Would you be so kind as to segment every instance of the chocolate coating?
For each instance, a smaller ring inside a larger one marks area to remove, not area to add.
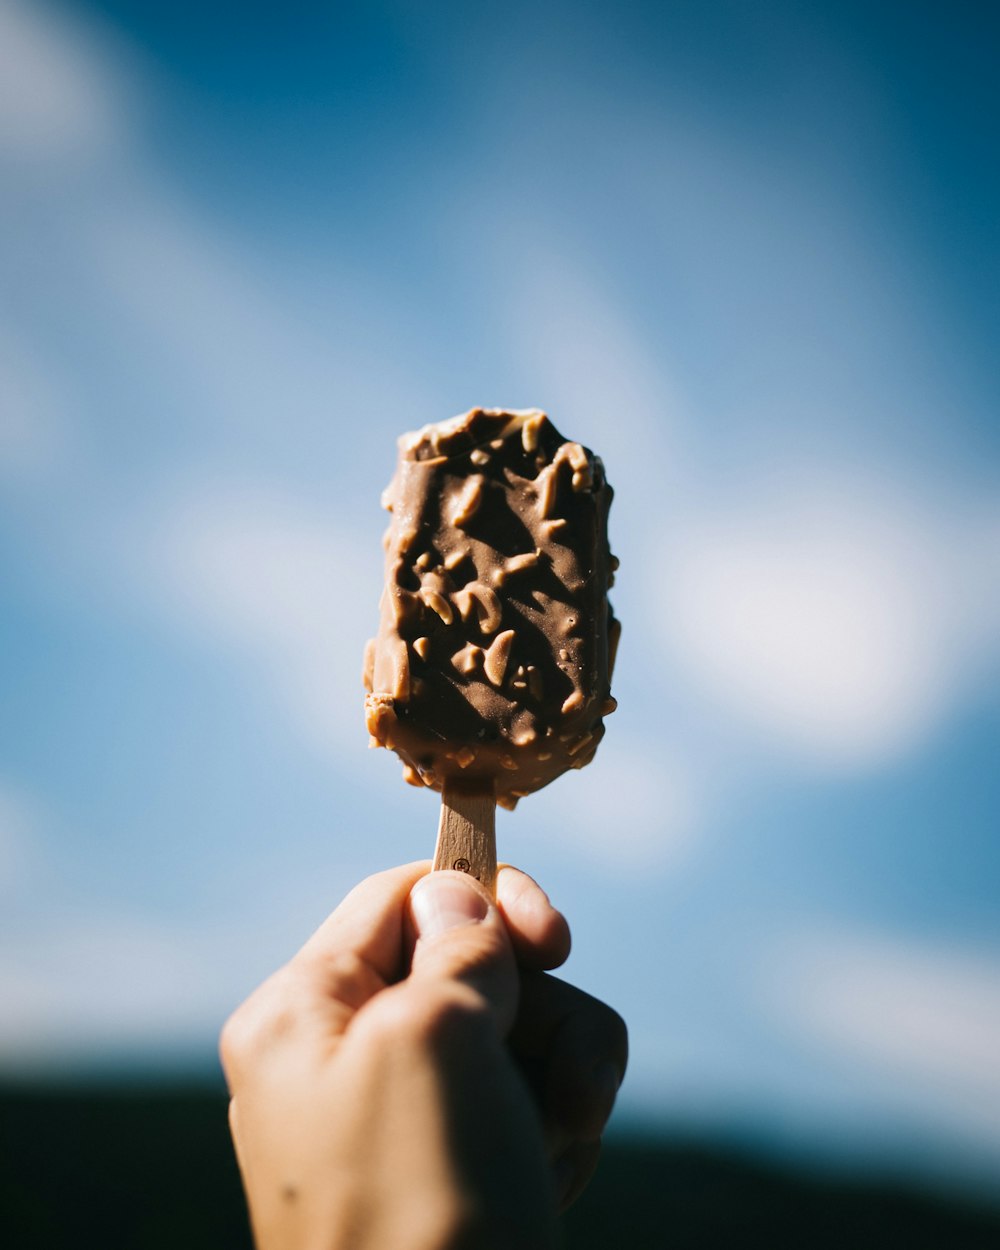
[[[589,763],[604,732],[603,717],[615,709],[609,683],[620,628],[606,597],[617,562],[607,547],[607,515],[613,494],[600,459],[579,444],[567,441],[541,411],[475,410],[400,438],[397,471],[382,500],[393,516],[386,537],[386,577],[378,635],[367,645],[365,658],[366,720],[373,746],[391,747],[404,762],[404,777],[412,784],[440,789],[446,780],[494,783],[499,803],[509,808],[568,769]]]

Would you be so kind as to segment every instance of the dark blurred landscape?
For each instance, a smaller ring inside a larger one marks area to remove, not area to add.
[[[228,1137],[225,1095],[215,1087],[158,1083],[120,1087],[0,1087],[0,1243],[16,1250],[60,1250],[64,1247],[142,1250],[239,1250],[250,1243],[239,1180]],[[874,1250],[901,1244],[909,1250],[995,1250],[1000,1244],[1000,1211],[910,1188],[785,1167],[710,1143],[618,1134],[609,1143],[596,1180],[565,1221],[568,1250],[609,1247],[717,1250],[745,1247]]]

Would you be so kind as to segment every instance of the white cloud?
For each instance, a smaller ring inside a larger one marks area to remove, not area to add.
[[[588,444],[604,459],[611,483],[619,488],[612,517],[613,532],[642,521],[644,504],[661,496],[679,469],[675,440],[688,414],[672,377],[664,345],[650,341],[621,299],[539,214],[520,217],[506,204],[501,215],[493,201],[476,199],[449,224],[456,234],[468,229],[471,219],[479,232],[488,220],[491,249],[485,254],[470,244],[478,281],[497,293],[489,306],[508,357],[517,364],[514,376],[525,388],[517,403],[543,406],[563,432]]]
[[[655,607],[677,668],[722,718],[732,718],[793,756],[835,766],[868,766],[890,760],[919,742],[949,710],[991,643],[996,577],[988,555],[996,527],[965,506],[942,516],[907,499],[889,480],[858,485],[847,472],[839,479],[830,471],[798,474],[793,492],[760,500],[728,502],[713,516],[675,517],[665,540]]]
[[[8,920],[0,957],[0,1066],[34,1064],[103,1044],[143,1040],[150,1044],[189,1032],[192,1020],[205,1017],[208,1001],[201,988],[211,980],[211,963],[225,960],[221,943],[204,943],[195,934],[173,933],[151,921],[109,916],[105,909],[68,904],[55,862],[42,853],[43,812],[37,798],[9,780],[0,781],[0,899],[4,900]]]
[[[16,274],[23,270],[25,249],[40,254],[34,296],[90,330],[98,308],[96,350],[123,350],[116,337],[126,336],[143,357],[151,388],[178,388],[180,402],[195,408],[207,426],[241,430],[328,429],[340,415],[428,409],[421,406],[422,383],[394,364],[399,353],[389,352],[395,303],[379,290],[370,272],[347,256],[324,255],[323,305],[304,311],[280,293],[272,276],[224,227],[193,206],[160,168],[132,124],[157,85],[148,65],[137,75],[135,51],[94,18],[12,0],[0,7],[0,161],[17,162],[11,176],[0,179],[0,268],[8,251]],[[52,386],[38,383],[59,373],[59,346],[54,339],[32,359],[16,344],[0,379],[0,410],[9,397],[18,410],[51,406]],[[23,310],[11,303],[8,314],[15,330]],[[27,421],[18,417],[15,430],[23,445]],[[103,379],[101,394],[114,398],[112,379]]]
[[[676,288],[660,295],[665,317],[645,324],[615,294],[578,227],[559,231],[560,191],[546,185],[523,210],[506,203],[491,223],[492,257],[469,252],[486,273],[512,354],[545,403],[573,429],[589,429],[619,491],[612,514],[612,536],[625,557],[620,590],[624,610],[639,578],[649,590],[627,616],[629,651],[635,647],[678,715],[701,730],[701,750],[752,760],[761,747],[796,766],[842,769],[881,767],[920,746],[951,712],[998,655],[997,512],[961,496],[961,481],[933,483],[925,500],[862,443],[864,422],[886,428],[885,395],[863,368],[874,340],[907,362],[915,355],[913,307],[897,305],[862,203],[823,196],[796,177],[797,165],[753,160],[720,129],[699,130],[685,111],[653,120],[647,101],[618,100],[610,122],[567,83],[545,78],[568,140],[586,132],[588,149],[603,142],[662,212],[647,234],[663,248],[652,264]],[[693,414],[680,396],[662,328],[685,307],[702,318],[711,307],[723,323],[719,384],[703,388],[719,411]],[[795,463],[817,432],[844,426],[844,461],[822,469]],[[923,373],[892,379],[891,407],[924,413]],[[741,467],[732,498],[718,500],[719,483],[733,463]],[[803,319],[816,308],[816,291],[835,341]],[[480,226],[491,205],[476,199],[474,214],[463,200],[461,215]],[[740,203],[739,230],[725,229],[735,190]],[[783,498],[770,497],[774,480],[794,482]],[[747,394],[732,393],[733,380],[750,378]],[[620,135],[631,135],[635,146],[623,153]],[[702,414],[711,418],[704,436],[697,431]],[[895,464],[914,458],[903,448]]]
[[[319,875],[309,864],[286,864],[269,879],[267,891],[259,892],[259,873],[249,872],[250,888],[217,889],[203,907],[185,914],[157,915],[96,897],[71,897],[42,872],[34,874],[28,908],[20,908],[0,947],[0,1071],[45,1070],[126,1051],[138,1058],[195,1050],[208,1056],[224,1018],[256,985],[294,954],[310,932],[357,882],[358,864],[345,855],[329,863]],[[231,867],[238,882],[245,865],[240,861]]]
[[[826,1051],[866,1064],[875,1076],[876,1097],[904,1111],[935,1121],[1000,1149],[1000,954],[906,943],[878,934],[796,933],[783,954],[775,957],[759,972],[765,998],[780,1013],[783,1025],[818,1042]]]
[[[195,1047],[207,1053],[225,1017],[254,986],[292,954],[303,937],[301,915],[292,923],[293,911],[277,926],[270,911],[261,928],[226,919],[175,921],[102,908],[92,903],[51,909],[39,906],[32,919],[8,937],[0,954],[0,1069],[15,1071],[30,1068],[43,1070],[112,1052],[159,1056],[172,1050]]]
[[[252,262],[166,188],[156,186],[154,179],[138,179],[135,192],[124,205],[110,205],[80,222],[81,246],[91,261],[94,282],[157,347],[158,352],[197,382],[198,408],[219,426],[235,419],[242,430],[253,429],[263,419],[274,425],[301,410],[326,413],[339,388],[330,345],[322,342],[311,326],[282,308]]]
[[[6,1007],[0,1018],[0,1058],[8,1061],[33,1055],[36,1062],[48,1052],[70,1054],[95,1046],[126,1043],[169,1044],[190,1031],[222,997],[212,974],[217,948],[200,946],[190,934],[184,944],[152,922],[85,915],[70,929],[65,926],[36,932],[12,949],[8,946],[0,963],[0,992]]]
[[[510,312],[505,329],[526,373],[535,380],[558,420],[560,413],[601,436],[596,449],[613,465],[617,462],[655,471],[663,454],[664,424],[676,420],[681,406],[674,387],[617,300],[600,288],[593,275],[554,244],[525,226],[522,234],[506,241],[501,233],[504,283],[509,284],[508,298],[500,304]]]
[[[647,673],[669,688],[672,709],[691,699],[692,717],[707,729],[701,740],[747,756],[762,746],[798,765],[838,769],[879,767],[924,742],[1000,652],[1000,581],[996,556],[1000,523],[996,510],[955,496],[953,486],[936,485],[929,501],[868,459],[868,466],[798,463],[790,447],[747,466],[731,495],[718,502],[719,484],[683,448],[684,408],[663,361],[616,303],[570,255],[521,222],[498,235],[509,261],[498,281],[508,284],[506,330],[514,350],[554,406],[590,429],[620,488],[612,516],[613,537],[627,555],[618,595],[629,616],[631,648],[663,661]]]
[[[165,391],[177,386],[178,402],[196,405],[185,455],[213,452],[216,438],[236,431],[257,457],[298,438],[330,453],[329,478],[342,484],[347,457],[337,429],[381,411],[424,412],[421,390],[386,350],[392,322],[366,274],[337,273],[334,259],[325,258],[334,289],[322,311],[323,328],[279,295],[260,266],[162,180],[137,144],[125,154],[110,196],[80,168],[115,142],[117,117],[132,114],[127,88],[128,63],[97,28],[16,4],[0,9],[0,154],[43,156],[83,194],[54,194],[44,185],[37,246],[64,251],[78,269],[65,291],[59,277],[43,297],[88,321],[97,306],[112,336],[119,317],[133,338],[156,348],[148,385]],[[92,586],[130,592],[187,630],[210,631],[217,645],[251,657],[309,741],[328,754],[333,745],[364,742],[360,678],[363,643],[376,621],[381,565],[377,536],[362,554],[345,525],[343,507],[328,512],[302,505],[278,485],[241,489],[220,481],[169,499],[146,465],[138,489],[154,502],[144,510],[136,504],[136,482],[115,463],[82,460],[56,343],[28,344],[12,305],[9,329],[0,321],[0,478],[48,490],[54,465],[73,476],[54,503],[38,489],[31,538],[41,546],[57,545],[55,567],[82,570]],[[373,342],[363,331],[366,316],[383,331]]]
[[[362,551],[354,537],[334,517],[267,488],[235,488],[222,482],[173,505],[158,519],[151,544],[142,550],[144,590],[182,626],[213,635],[223,646],[236,646],[272,684],[308,740],[326,755],[341,744],[356,746],[363,737],[361,670],[364,641],[375,628],[381,579],[379,546]]]
[[[76,166],[114,146],[121,138],[124,118],[132,113],[135,103],[123,95],[121,65],[112,66],[106,48],[97,46],[90,28],[71,21],[64,11],[55,19],[41,3],[27,4],[20,0],[6,0],[0,7],[0,158],[15,156],[23,162],[55,161]]]
[[[697,789],[690,770],[681,759],[664,750],[654,756],[642,744],[625,740],[616,733],[613,715],[594,762],[582,770],[570,772],[542,791],[522,801],[530,810],[523,816],[576,857],[583,858],[603,872],[611,871],[626,878],[672,866],[689,851],[699,815]]]

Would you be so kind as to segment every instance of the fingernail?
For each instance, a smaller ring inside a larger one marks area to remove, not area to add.
[[[418,937],[428,938],[461,926],[482,921],[488,913],[489,904],[477,888],[460,877],[436,873],[432,873],[420,880],[411,892],[410,901],[411,912]]]

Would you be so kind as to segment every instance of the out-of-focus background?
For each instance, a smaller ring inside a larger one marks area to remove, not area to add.
[[[367,873],[432,851],[437,797],[405,787],[395,757],[367,750],[358,669],[381,587],[379,494],[392,472],[397,434],[477,405],[544,406],[560,429],[602,454],[617,492],[610,526],[622,565],[613,599],[625,627],[614,691],[621,702],[595,763],[499,818],[500,853],[537,876],[572,921],[575,943],[566,976],[617,1005],[631,1025],[632,1059],[616,1122],[623,1141],[691,1140],[762,1166],[883,1179],[981,1202],[1000,1172],[1000,674],[996,10],[981,3],[568,3],[190,5],[152,0],[2,0],[0,36],[0,1076],[15,1102],[33,1088],[214,1081],[220,1020]]]

